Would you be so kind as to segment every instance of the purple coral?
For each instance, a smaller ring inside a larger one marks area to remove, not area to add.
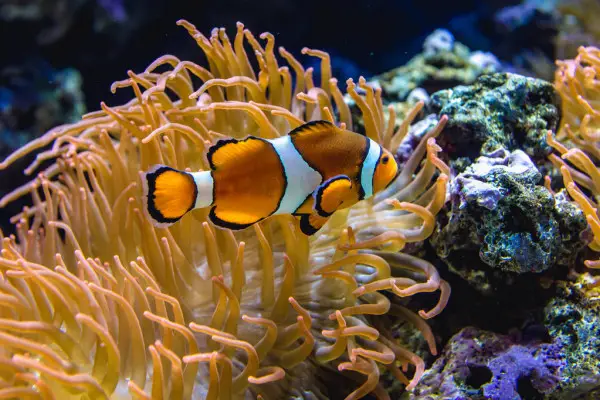
[[[517,150],[511,153],[504,149],[498,149],[487,157],[483,156],[478,158],[476,162],[467,168],[464,173],[458,175],[451,185],[451,193],[455,194],[456,200],[459,200],[459,209],[466,208],[468,203],[473,202],[489,210],[495,209],[498,202],[507,193],[502,193],[502,188],[497,185],[493,180],[494,175],[500,173],[510,174],[519,177],[519,179],[534,183],[540,180],[541,176],[530,158],[522,150]]]
[[[555,374],[559,372],[564,363],[556,344],[543,344],[539,346],[531,346],[511,345],[505,352],[490,360],[487,365],[493,376],[491,382],[483,386],[483,392],[486,397],[492,399],[520,398],[516,384],[520,378],[530,377],[532,387],[540,393],[546,394],[552,392],[557,386],[561,378]]]
[[[525,394],[534,391],[540,394],[548,394],[557,388],[561,380],[561,373],[566,361],[560,343],[522,342],[509,335],[502,335],[468,326],[452,337],[441,356],[426,373],[410,397],[415,400],[451,399],[456,400],[468,399],[517,400],[530,397]]]

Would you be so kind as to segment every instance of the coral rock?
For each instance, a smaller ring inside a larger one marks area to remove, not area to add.
[[[561,284],[562,293],[548,304],[544,311],[546,325],[551,336],[563,342],[567,361],[563,373],[563,381],[561,385],[561,390],[553,395],[552,399],[594,398],[593,391],[597,396],[600,389],[600,365],[598,361],[598,353],[600,349],[600,287],[593,284],[594,278],[588,274],[581,274],[575,282]],[[576,397],[585,393],[590,397]]]
[[[493,270],[514,273],[537,272],[545,271],[556,264],[567,265],[572,263],[576,253],[586,245],[579,234],[586,229],[586,221],[582,212],[560,194],[553,196],[541,183],[541,175],[527,155],[519,149],[511,153],[503,149],[495,152],[489,157],[481,157],[450,183],[450,210],[447,221],[442,220],[432,242],[439,256],[451,265],[452,270],[473,283],[481,279],[481,272],[489,268]],[[464,252],[477,252],[483,264],[478,272],[457,267],[466,263],[454,262]]]
[[[382,74],[374,79],[382,87],[384,97],[391,101],[404,101],[415,88],[423,88],[429,93],[448,88],[461,84],[470,84],[480,75],[500,71],[500,64],[493,54],[477,52],[472,52],[464,45],[455,41],[451,33],[440,28],[427,37],[423,45],[423,52],[415,56],[405,65]]]
[[[509,400],[530,399],[541,394],[548,394],[557,388],[561,380],[561,373],[565,363],[565,357],[561,350],[560,342],[545,343],[537,342],[523,343],[507,335],[502,335],[477,329],[473,327],[467,327],[452,337],[440,357],[424,375],[422,380],[411,395],[409,399],[430,400],[438,399],[469,400],[487,399],[492,400]]]
[[[548,129],[555,130],[560,119],[560,101],[551,84],[545,81],[508,73],[499,73],[480,77],[471,86],[460,86],[434,93],[431,98],[431,108],[440,115],[447,115],[449,119],[448,125],[440,139],[440,144],[453,161],[453,166],[460,171],[480,155],[487,155],[500,148],[511,150],[522,149],[536,161],[545,159],[551,150],[546,141],[545,136]]]

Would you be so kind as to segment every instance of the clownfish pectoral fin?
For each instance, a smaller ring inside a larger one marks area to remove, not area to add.
[[[216,142],[207,152],[207,159],[212,170],[216,170],[229,162],[234,160],[247,158],[252,155],[257,154],[265,145],[265,140],[257,137],[250,136],[242,140],[232,139],[222,139]]]
[[[198,194],[198,187],[191,173],[179,170],[163,165],[155,165],[142,175],[143,191],[143,199],[145,204],[145,208],[153,224],[158,227],[163,228],[167,227],[176,222],[184,215],[195,207]]]
[[[327,180],[320,185],[314,193],[314,210],[322,217],[328,217],[335,212],[342,203],[352,195],[352,182],[348,176],[344,175],[338,175]]]
[[[304,214],[300,216],[300,229],[305,235],[310,236],[314,234],[322,228],[329,219],[328,217],[323,217],[315,213],[311,214]]]

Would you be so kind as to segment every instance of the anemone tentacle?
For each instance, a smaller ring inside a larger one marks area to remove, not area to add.
[[[358,382],[348,399],[356,399],[371,393],[386,398],[378,380],[383,366],[413,389],[423,371],[423,360],[399,345],[378,318],[388,313],[416,324],[435,355],[435,339],[424,320],[440,313],[449,298],[449,287],[429,262],[399,252],[407,243],[422,241],[431,233],[434,217],[445,201],[448,168],[439,158],[435,139],[445,124],[445,117],[426,135],[395,182],[381,194],[335,214],[314,239],[305,237],[293,216],[275,216],[239,233],[217,228],[208,222],[206,210],[195,210],[169,229],[154,228],[145,218],[140,173],[157,162],[195,171],[208,169],[204,154],[211,142],[222,137],[242,138],[250,134],[267,138],[282,136],[304,122],[323,118],[352,129],[351,115],[325,52],[305,48],[301,53],[321,59],[321,83],[314,83],[311,68],[307,69],[282,47],[276,54],[273,34],[263,33],[259,40],[239,22],[232,41],[223,29],[215,29],[207,38],[190,23],[182,20],[177,23],[187,30],[207,57],[208,68],[166,54],[140,73],[128,72],[128,79],[114,83],[112,91],[130,88],[135,97],[125,105],[101,105],[101,110],[85,115],[80,122],[56,128],[15,152],[0,165],[3,169],[24,155],[48,146],[25,172],[31,174],[44,163],[51,163],[31,181],[0,200],[0,206],[27,195],[33,203],[12,219],[17,233],[3,238],[0,262],[0,383],[17,395],[51,398],[231,399],[252,395],[268,399],[296,397],[328,398],[317,371],[324,368]],[[359,95],[353,80],[347,80],[347,92],[358,103],[368,136],[384,145],[394,154],[416,113],[396,127],[392,108],[385,119],[380,90],[372,88],[361,78],[357,85],[365,95]],[[414,313],[396,303],[396,299],[440,290],[439,304],[432,310]],[[408,365],[412,365],[413,378],[404,377]]]

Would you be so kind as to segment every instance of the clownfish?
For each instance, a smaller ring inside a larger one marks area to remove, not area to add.
[[[316,233],[336,210],[347,208],[362,200],[370,197],[387,187],[397,176],[398,166],[392,154],[374,141],[363,135],[342,129],[327,121],[312,121],[298,127],[285,136],[270,140],[252,136],[242,139],[221,139],[208,149],[207,156],[210,171],[186,172],[163,165],[155,165],[143,175],[144,200],[147,213],[155,226],[163,228],[176,222],[189,211],[210,206],[209,219],[217,226],[234,230],[244,229],[272,215],[289,214],[299,217],[301,231],[308,236]]]

